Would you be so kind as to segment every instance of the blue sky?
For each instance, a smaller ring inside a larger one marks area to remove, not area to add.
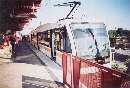
[[[104,22],[108,28],[109,29],[114,29],[116,27],[122,27],[130,30],[130,0],[76,0],[81,2],[81,6],[73,14],[76,20],[77,19],[85,21]],[[74,1],[72,0],[43,0],[41,4],[41,7],[36,14],[37,16],[37,18],[31,20],[29,24],[25,26],[25,30],[24,30],[26,33],[26,29],[31,29],[35,28],[41,24],[39,23],[43,24],[52,22],[56,22],[57,20],[61,18],[66,17],[66,16],[70,9],[70,7],[54,7],[55,4],[71,1]]]
[[[117,27],[130,28],[130,0],[88,0],[88,15],[89,13],[88,17],[92,19],[92,18],[96,18],[96,17],[103,21],[109,26],[113,28],[113,27]]]

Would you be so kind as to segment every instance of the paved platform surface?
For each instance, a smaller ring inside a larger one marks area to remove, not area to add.
[[[16,58],[14,58],[14,62],[19,63],[24,63],[36,65],[45,65],[45,64],[41,62],[39,57],[37,56],[36,55],[32,50],[27,44],[26,42],[22,42],[19,44],[20,45],[16,47]]]
[[[0,64],[5,63],[13,62],[11,60],[11,54],[12,56],[11,49],[12,48],[11,45],[7,46],[1,49],[0,47]]]
[[[48,58],[43,56],[45,56],[44,54],[32,47],[34,49],[30,49],[31,46],[28,46],[27,43],[23,42],[22,41],[18,47],[17,46],[16,54],[16,58],[13,60],[16,62],[12,62],[12,61],[7,63],[3,62],[0,65],[0,88],[65,88],[63,84],[62,83],[62,76],[59,76],[60,73],[60,75],[62,74],[61,69],[55,65],[55,63]],[[42,57],[42,61],[41,58],[41,56]],[[59,78],[57,77],[58,75],[59,77]],[[57,72],[58,74],[56,74]]]
[[[31,47],[29,48],[33,50],[34,53],[35,51],[35,53],[39,58],[41,61],[41,62],[45,63],[47,69],[49,73],[52,73],[51,76],[54,80],[59,82],[63,82],[63,78],[62,80],[63,76],[63,69],[57,64],[53,61],[44,53],[39,50],[38,50],[34,47],[30,45],[29,47]]]
[[[55,81],[53,81],[42,79],[31,77],[23,76],[22,79],[22,87],[25,88],[63,88],[64,85],[62,83]]]

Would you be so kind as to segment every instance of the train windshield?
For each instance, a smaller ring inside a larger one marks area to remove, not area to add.
[[[98,57],[102,57],[109,56],[109,51],[110,53],[109,46],[109,41],[107,33],[106,28],[105,26],[101,25],[98,24],[98,26],[94,24],[72,24],[72,31],[75,42],[76,49],[77,51],[77,55],[81,57],[87,57],[89,59],[90,57],[90,59]]]

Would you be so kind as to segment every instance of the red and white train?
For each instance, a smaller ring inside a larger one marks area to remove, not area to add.
[[[97,62],[99,58],[105,61],[109,58],[110,54],[110,46],[109,41],[108,32],[104,23],[98,23],[80,22],[62,21],[63,22],[53,23],[48,23],[40,26],[31,32],[30,36],[30,40],[33,45],[39,49],[53,60],[60,64],[61,66],[62,62],[61,59],[63,51],[64,52],[69,53],[75,56],[81,57],[85,59],[96,60]]]

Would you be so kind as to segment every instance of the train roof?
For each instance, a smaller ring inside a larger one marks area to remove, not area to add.
[[[48,30],[55,29],[61,27],[65,26],[64,25],[57,23],[49,23],[41,25],[35,29],[37,33],[38,32],[42,32]]]
[[[71,21],[59,21],[61,22],[53,23],[49,23],[41,25],[35,29],[36,30],[32,32],[37,32],[35,33],[40,32],[41,32],[54,29],[63,27],[68,24],[99,24],[106,25],[102,22],[85,22]]]

